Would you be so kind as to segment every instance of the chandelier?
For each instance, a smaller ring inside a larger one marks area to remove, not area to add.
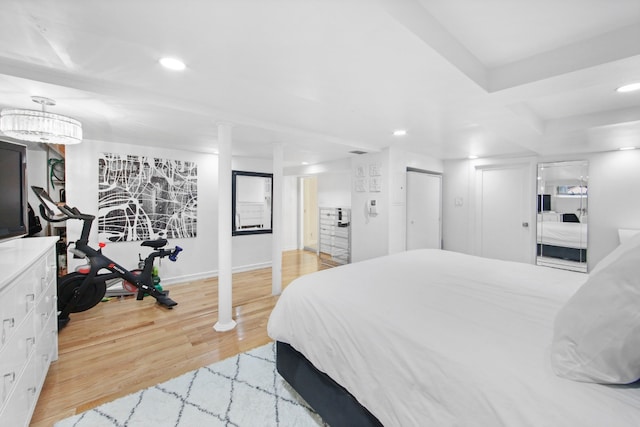
[[[32,101],[41,105],[42,111],[25,109],[3,109],[0,113],[0,130],[6,135],[13,138],[26,141],[50,143],[53,144],[76,144],[82,142],[82,126],[80,122],[76,120],[66,116],[45,112],[45,106],[51,106],[55,105],[55,101],[48,98],[36,96],[31,96]]]

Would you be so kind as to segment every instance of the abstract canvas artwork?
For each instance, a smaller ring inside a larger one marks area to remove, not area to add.
[[[197,227],[197,166],[195,162],[161,159],[145,156],[105,153],[100,153],[99,157],[98,220],[99,241],[133,241],[160,238],[187,238],[196,237]]]

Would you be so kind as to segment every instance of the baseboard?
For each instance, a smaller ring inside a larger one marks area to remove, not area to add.
[[[168,278],[163,277],[161,283],[163,286],[168,285],[212,278],[218,277],[220,271],[216,270]],[[232,269],[232,273],[237,273],[272,267],[271,266],[272,264],[271,261],[260,263],[247,265],[234,267]]]
[[[232,273],[236,273],[255,270],[265,268],[270,268],[273,262],[270,261],[266,262],[236,267],[232,267]],[[216,271],[216,275],[217,277],[217,273]]]

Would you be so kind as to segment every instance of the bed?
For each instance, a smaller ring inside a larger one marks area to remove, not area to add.
[[[537,255],[563,259],[580,262],[586,262],[587,256],[587,224],[578,222],[549,221],[547,216],[544,220],[538,222],[537,233]]]
[[[588,279],[586,274],[519,263],[487,259],[441,250],[415,250],[325,270],[298,278],[284,290],[269,319],[268,333],[278,344],[277,369],[332,427],[352,425],[418,426],[640,426],[640,385],[606,385],[573,381],[556,375],[549,359],[556,314]]]

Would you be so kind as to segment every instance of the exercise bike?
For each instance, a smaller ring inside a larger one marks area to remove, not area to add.
[[[178,246],[172,249],[163,248],[168,244],[167,239],[160,239],[144,241],[140,245],[154,249],[144,260],[142,269],[129,271],[117,263],[102,254],[103,243],[97,250],[88,245],[89,234],[95,216],[81,213],[77,208],[66,205],[57,205],[42,187],[31,186],[40,201],[40,212],[44,219],[52,223],[61,222],[70,219],[77,219],[83,221],[81,236],[75,243],[75,247],[69,250],[77,257],[82,257],[87,259],[89,263],[88,271],[72,272],[60,277],[57,284],[58,300],[58,330],[64,328],[70,320],[69,314],[88,310],[103,300],[109,283],[118,278],[123,279],[123,287],[129,290],[137,291],[136,300],[142,300],[146,294],[152,296],[160,305],[170,309],[178,304],[168,297],[168,290],[161,291],[154,286],[152,275],[154,259],[167,257],[175,262],[179,253],[183,249]],[[56,210],[61,214],[55,214]]]

